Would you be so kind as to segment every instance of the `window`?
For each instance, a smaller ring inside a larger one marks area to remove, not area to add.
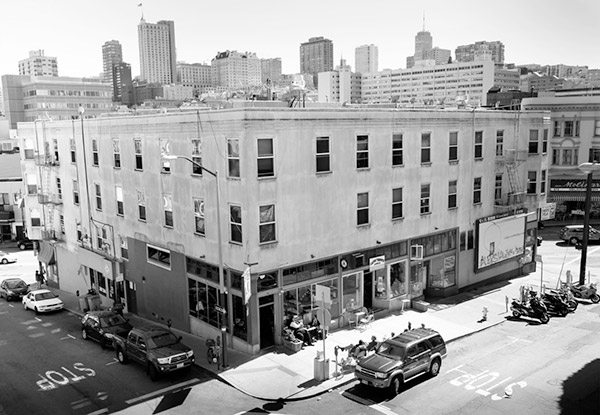
[[[219,328],[221,325],[221,315],[217,312],[215,307],[219,305],[227,310],[227,303],[221,304],[219,300],[218,288],[204,282],[188,278],[189,314],[194,317],[204,321],[213,326]],[[234,332],[239,331],[239,328],[237,331],[234,327]],[[232,296],[235,302],[235,296]],[[241,311],[245,314],[245,310]]]
[[[547,175],[547,171],[546,170],[542,170],[541,173],[540,192],[541,194],[545,194],[546,192]]]
[[[156,265],[169,269],[171,268],[171,256],[170,251],[151,245],[147,245],[147,262]]]
[[[563,149],[562,152],[562,165],[578,165],[578,149]]]
[[[258,177],[274,177],[274,162],[273,143],[273,139],[268,138],[266,139],[257,139],[258,155],[257,163]]]
[[[420,203],[420,214],[426,214],[430,213],[430,184],[422,184],[421,186]]]
[[[457,207],[457,180],[451,180],[450,182],[449,180],[448,191],[448,209],[453,209]]]
[[[241,206],[234,205],[230,205],[230,241],[236,243],[242,243],[242,217],[241,215],[242,211]]]
[[[119,139],[114,139],[112,140],[113,148],[113,158],[114,168],[119,168],[122,166],[121,165],[120,144]]]
[[[368,135],[358,135],[356,138],[356,169],[366,168],[370,167],[369,166],[369,150]]]
[[[483,131],[477,131],[475,132],[474,151],[474,158],[477,159],[481,159],[483,155]]]
[[[59,161],[59,156],[58,141],[55,137],[53,140],[54,157],[54,161],[58,163]]]
[[[403,166],[403,134],[398,133],[392,135],[392,166]]]
[[[145,198],[145,194],[142,192],[138,190],[137,192],[138,202],[138,219],[142,221],[146,221],[146,213]]]
[[[500,201],[502,198],[502,189],[503,175],[501,174],[496,174],[495,177],[495,184],[494,197],[496,201]]]
[[[450,132],[449,135],[449,161],[457,161],[458,159],[458,132]]]
[[[560,150],[558,149],[553,149],[552,152],[552,165],[559,165],[560,163]]]
[[[239,139],[227,139],[228,157],[228,176],[233,177],[240,178],[240,169],[239,146]]]
[[[600,163],[600,149],[596,148],[591,148],[589,151],[589,162],[591,162]]]
[[[63,214],[59,215],[60,232],[64,237],[65,233],[64,216],[65,215],[61,215]]]
[[[481,191],[482,181],[481,177],[476,177],[478,178],[474,178],[473,185],[473,204],[477,204],[481,203]]]
[[[34,209],[32,209],[30,213],[31,225],[33,227],[37,227],[41,226],[41,218],[40,213],[38,210]]]
[[[97,167],[99,164],[98,144],[96,139],[92,139],[92,164]]]
[[[204,201],[201,199],[193,199],[194,206],[195,230],[196,234],[204,236],[205,234],[205,220]]]
[[[102,211],[102,203],[101,192],[101,188],[100,184],[95,184],[95,192],[96,208],[97,210]]]
[[[164,223],[166,227],[173,227],[173,213],[172,200],[172,196],[168,194],[163,194],[164,216],[165,221]]]
[[[330,171],[330,156],[329,137],[316,137],[316,171],[317,173]]]
[[[421,142],[421,162],[422,164],[431,162],[431,133],[422,133]]]
[[[62,187],[61,180],[60,178],[56,178],[57,195],[59,200],[62,200]]]
[[[542,150],[542,154],[547,154],[548,148],[548,129],[544,129],[543,132]]]
[[[98,281],[98,292],[101,294],[106,295],[106,286],[107,282],[106,281],[106,277],[100,272],[96,271],[96,273]]]
[[[73,191],[73,202],[75,205],[79,205],[80,201],[79,200],[79,188],[77,179],[72,181]]]
[[[201,149],[200,147],[201,141],[200,139],[191,139],[192,147],[192,175],[202,175],[202,167],[201,169],[202,164]]]
[[[363,193],[357,193],[357,226],[369,224],[369,199],[368,192]]]
[[[35,174],[32,174],[28,173],[27,176],[27,194],[29,195],[33,195],[37,194],[37,178]]]
[[[168,154],[169,152],[169,140],[165,139],[161,139],[159,140],[160,152],[160,157],[161,173],[163,173],[170,174],[171,170],[171,163],[170,159],[163,157],[163,154]]]
[[[134,139],[135,161],[135,169],[138,170],[143,170],[143,164],[142,147],[142,143],[141,139]]]
[[[531,154],[538,154],[538,145],[539,143],[538,130],[533,130],[533,129],[529,131],[529,144],[528,153]]]
[[[537,188],[537,172],[535,171],[528,171],[528,178],[527,193],[530,194],[536,194]]]
[[[502,130],[497,130],[496,133],[496,150],[495,154],[499,157],[503,156],[503,149],[504,135],[504,131]]]
[[[70,139],[70,149],[71,161],[72,163],[76,163],[76,148],[75,141],[74,139]]]
[[[398,219],[403,218],[403,193],[402,188],[396,188],[392,190],[392,219]]]
[[[115,189],[116,193],[116,201],[117,215],[122,216],[124,215],[123,194],[122,187],[118,186],[117,185]]]
[[[595,120],[594,131],[594,135],[596,136],[600,136],[600,120]]]
[[[569,137],[573,136],[574,130],[573,121],[565,121],[564,124],[564,132],[563,132],[565,137]]]
[[[120,245],[121,257],[127,259],[128,259],[128,240],[126,236],[119,235],[120,243]]]
[[[561,135],[561,125],[560,121],[554,121],[554,125],[553,136],[556,137],[560,137]]]
[[[266,205],[259,207],[259,243],[265,243],[272,242],[276,241],[275,208],[275,205]]]

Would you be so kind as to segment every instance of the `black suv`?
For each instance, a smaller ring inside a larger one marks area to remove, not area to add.
[[[428,373],[432,376],[437,376],[441,367],[442,360],[447,354],[445,342],[439,333],[434,330],[426,328],[419,328],[407,331],[383,342],[377,348],[375,354],[366,357],[357,363],[355,371],[356,376],[363,384],[379,388],[388,388],[394,396],[398,393],[403,383],[420,375]]]
[[[114,335],[118,335],[124,337],[132,328],[131,324],[119,314],[113,311],[90,311],[83,316],[82,321],[82,337],[84,340],[91,339],[100,343],[103,348],[113,344]]]
[[[35,248],[34,247],[34,242],[26,237],[18,240],[17,241],[17,245],[20,250],[31,249]]]

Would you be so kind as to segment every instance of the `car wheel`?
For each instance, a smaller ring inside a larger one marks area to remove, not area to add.
[[[430,376],[433,377],[437,376],[439,373],[441,365],[441,363],[440,359],[437,359],[437,358],[432,361],[429,372]]]
[[[39,309],[38,311],[37,307],[34,307],[34,310],[36,314],[39,314]]]
[[[127,357],[124,352],[119,346],[116,353],[117,359],[121,364],[126,364],[128,360]]]
[[[25,250],[26,248],[25,244],[21,244],[18,246],[20,250]]]
[[[84,340],[88,340],[88,336],[86,330],[84,329],[82,329],[82,339]]]
[[[521,316],[521,313],[515,310],[515,311],[512,312],[513,317],[518,318]]]
[[[600,296],[597,295],[599,294],[595,294],[590,297],[590,298],[593,303],[596,303],[600,302]]]
[[[6,264],[8,263],[8,260],[5,258],[4,257],[1,261],[1,263],[5,265]]]
[[[403,382],[401,376],[397,376],[392,379],[392,380],[390,384],[389,391],[391,396],[395,396],[399,393]]]
[[[27,306],[25,302],[23,302],[23,307],[26,311],[27,310]]]
[[[579,242],[578,238],[572,237],[571,239],[570,237],[569,243],[573,245],[575,245]]]
[[[148,368],[148,370],[149,376],[152,381],[156,381],[158,379],[159,375],[159,373],[155,366],[151,363],[149,363]]]

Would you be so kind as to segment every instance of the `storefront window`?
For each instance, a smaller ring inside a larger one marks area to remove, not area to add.
[[[336,319],[340,314],[338,287],[338,278],[320,282],[316,284],[312,284],[313,309],[317,307],[315,295],[316,291],[316,286],[319,285],[329,287],[330,291],[331,306],[329,310],[331,314],[331,319]]]
[[[236,295],[232,295],[233,329],[233,335],[243,340],[247,340],[247,328],[246,307],[243,302],[242,297]]]
[[[297,300],[298,296],[297,289],[292,289],[284,292],[284,297],[283,301],[284,309],[284,314],[287,315],[291,314],[294,315],[299,314],[299,304]]]
[[[428,286],[432,288],[443,288],[451,286],[455,284],[455,255],[441,256],[435,258],[430,261],[430,266],[429,268],[430,272],[428,280]]]
[[[303,314],[311,310],[312,302],[312,295],[310,286],[298,287],[298,292],[299,314]]]
[[[218,303],[218,289],[203,282],[194,280],[189,277],[188,282],[189,314],[210,324],[215,327],[220,327],[220,315],[215,308]],[[225,302],[222,306],[227,310],[226,297],[225,298]]]
[[[362,275],[362,271],[361,273],[356,273],[343,276],[343,306],[344,310],[354,310],[362,305],[360,291],[359,277],[363,276]]]
[[[410,286],[410,292],[412,296],[418,296],[422,295],[423,291],[423,282],[426,281],[426,276],[428,273],[429,261],[424,261],[421,263],[415,263],[411,265]]]
[[[396,297],[401,296],[406,294],[406,285],[405,266],[405,262],[397,262],[399,263],[390,264],[389,266],[390,286],[391,296]]]
[[[260,292],[268,290],[277,287],[278,283],[277,282],[277,272],[275,272],[260,274],[257,281],[257,291]]]

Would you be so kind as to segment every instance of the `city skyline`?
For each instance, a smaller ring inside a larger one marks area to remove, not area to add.
[[[26,0],[2,5],[6,16],[11,16],[0,29],[0,37],[12,40],[1,47],[0,74],[17,74],[19,60],[25,59],[31,50],[44,49],[47,56],[57,56],[60,76],[84,77],[98,76],[103,72],[101,46],[109,40],[117,40],[123,45],[123,61],[131,64],[133,77],[140,74],[137,28],[143,11],[145,21],[173,20],[175,24],[177,59],[188,63],[208,63],[219,52],[230,50],[254,52],[261,59],[281,57],[282,72],[288,74],[299,72],[299,46],[311,37],[322,36],[332,40],[334,47],[334,67],[343,56],[354,69],[354,49],[365,44],[375,44],[379,50],[379,70],[405,68],[405,57],[414,53],[415,34],[422,29],[425,14],[425,29],[431,33],[435,45],[452,51],[453,59],[455,47],[483,40],[504,42],[506,63],[583,65],[593,69],[600,68],[600,48],[595,41],[594,18],[600,14],[600,3],[577,0],[566,9],[556,2],[506,0],[497,10],[470,0],[460,1],[451,7],[437,0],[401,5],[386,0],[367,10],[357,2],[355,7],[347,2],[318,3],[310,0],[292,8],[267,0],[242,3],[227,1],[212,4],[204,9],[196,1],[180,0],[167,6],[157,0],[145,0],[140,8],[138,0],[106,0],[101,3],[88,1],[93,7],[83,7],[73,0],[60,0],[56,2]],[[336,14],[344,14],[344,19],[331,19]],[[397,10],[397,13],[382,13],[382,10]]]

